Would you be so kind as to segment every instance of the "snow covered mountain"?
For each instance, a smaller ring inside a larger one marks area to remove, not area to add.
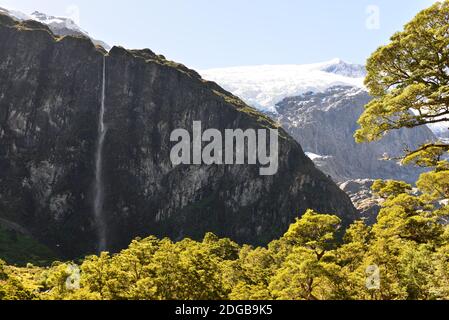
[[[332,87],[340,85],[364,88],[363,83],[366,71],[363,66],[345,62],[340,59],[333,59],[333,60],[321,63],[301,65],[269,65],[223,68],[203,70],[199,72],[205,79],[214,81],[229,91],[243,99],[249,104],[263,111],[275,112],[275,105],[287,97],[297,96],[309,92],[323,92]]]
[[[93,38],[85,31],[80,28],[72,19],[64,17],[58,17],[47,15],[43,13],[36,11],[29,15],[19,11],[15,10],[11,10],[0,7],[0,13],[6,14],[15,19],[20,21],[25,20],[34,20],[42,23],[47,25],[54,34],[61,36],[71,35],[74,36],[84,36],[90,38],[94,44],[99,45],[106,49],[106,50],[110,50],[110,46],[104,42]]]

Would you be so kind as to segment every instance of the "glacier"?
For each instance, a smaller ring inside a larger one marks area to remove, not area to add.
[[[199,71],[203,78],[207,80],[213,81],[244,100],[248,104],[264,112],[276,112],[276,104],[280,102],[285,98],[300,95],[309,92],[323,92],[332,87],[337,86],[351,86],[360,88],[364,88],[364,78],[366,74],[365,68],[361,65],[348,63],[338,58],[326,62],[310,64],[284,65],[263,65],[208,69]]]

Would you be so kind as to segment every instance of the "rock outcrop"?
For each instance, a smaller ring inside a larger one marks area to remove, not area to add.
[[[108,54],[85,37],[55,36],[47,26],[33,21],[18,22],[0,13],[0,217],[23,226],[37,238],[66,257],[73,257],[97,250],[97,237],[92,198],[95,175],[95,149],[98,132],[97,127],[101,102],[103,59],[106,54],[105,113],[103,118],[108,131],[104,143],[103,170],[105,205],[103,210],[106,221],[108,250],[117,250],[127,245],[132,238],[151,234],[179,239],[186,237],[200,238],[208,231],[243,242],[264,244],[285,232],[291,222],[309,208],[325,213],[337,213],[346,224],[356,218],[357,213],[350,200],[329,178],[318,170],[296,142],[281,129],[279,144],[279,172],[273,176],[260,176],[258,166],[245,165],[207,166],[173,166],[170,160],[170,135],[173,129],[182,128],[191,131],[193,121],[202,121],[203,127],[220,129],[277,128],[275,123],[214,83],[204,81],[196,72],[146,50],[128,50],[115,46]]]
[[[339,185],[344,192],[350,196],[351,200],[358,211],[359,211],[361,219],[365,221],[366,223],[371,225],[375,223],[380,210],[381,206],[384,201],[383,199],[377,196],[372,192],[371,188],[375,180],[367,179],[359,179],[357,180],[353,180],[347,181]]]

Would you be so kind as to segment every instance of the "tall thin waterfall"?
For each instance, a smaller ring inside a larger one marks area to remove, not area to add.
[[[95,158],[95,187],[94,210],[96,224],[98,236],[98,250],[102,251],[106,250],[107,242],[106,229],[106,225],[103,212],[104,200],[103,166],[103,153],[105,137],[107,132],[107,129],[104,123],[106,83],[106,57],[103,57],[102,87],[100,113],[98,123],[98,134]]]

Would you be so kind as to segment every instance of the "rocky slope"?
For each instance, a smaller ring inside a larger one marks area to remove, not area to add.
[[[395,161],[382,160],[387,157],[394,158],[400,156],[406,148],[410,149],[426,142],[433,141],[437,139],[429,128],[425,126],[413,129],[407,129],[391,132],[378,142],[366,144],[357,144],[354,140],[353,136],[358,127],[357,121],[370,99],[368,93],[360,88],[337,86],[320,93],[308,93],[300,96],[287,98],[277,105],[277,113],[272,115],[301,145],[321,170],[331,176],[335,181],[340,182],[357,179],[396,179],[414,183],[422,170],[415,167],[408,166],[402,167]]]
[[[384,200],[373,194],[371,188],[375,180],[367,179],[357,179],[355,180],[351,180],[340,184],[340,188],[347,194],[350,196],[352,202],[359,212],[362,220],[371,225],[375,223],[383,202]]]
[[[18,22],[0,13],[0,173],[0,217],[23,226],[37,238],[65,256],[72,257],[97,250],[97,235],[93,209],[94,162],[102,87],[103,59],[106,58],[105,113],[106,134],[103,157],[105,200],[104,214],[107,227],[108,248],[114,250],[126,246],[132,238],[151,234],[179,239],[183,237],[201,238],[208,231],[244,242],[265,243],[282,234],[293,220],[308,208],[327,213],[336,213],[347,223],[358,216],[348,197],[306,157],[298,143],[281,129],[278,175],[261,177],[257,166],[172,166],[169,156],[171,148],[169,137],[173,129],[183,128],[191,132],[192,122],[198,120],[207,128],[275,128],[276,124],[215,84],[204,80],[195,72],[146,50],[137,51],[114,47],[108,54],[85,37],[55,36],[47,26],[33,21]]]

